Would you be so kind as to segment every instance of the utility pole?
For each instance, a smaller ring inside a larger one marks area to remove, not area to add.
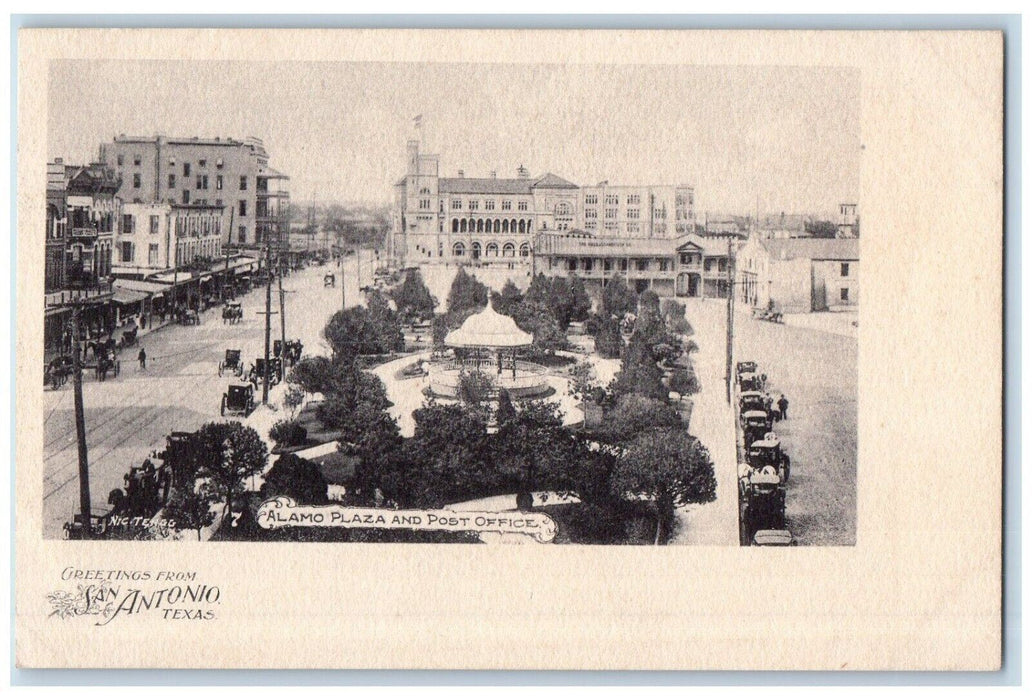
[[[230,207],[231,215],[228,234],[226,240],[227,242],[225,248],[225,268],[223,284],[220,287],[220,301],[224,303],[226,295],[225,290],[230,281],[229,262],[229,243],[231,242],[234,223],[235,209],[236,208]]]
[[[80,305],[76,303],[72,310],[73,360],[74,410],[77,439],[80,504],[80,512],[84,531],[87,537],[92,534],[91,507],[91,501],[89,483],[89,471],[82,389],[82,368],[80,334]]]
[[[341,263],[340,266],[340,278],[342,297],[342,310],[346,310],[345,276],[344,271],[344,260],[346,256],[343,252],[340,258]]]
[[[279,305],[279,312],[281,319],[281,355],[285,354],[286,350],[285,319],[284,299],[285,291],[282,284],[282,273],[277,277],[278,281]]]
[[[734,261],[732,255],[732,244],[729,239],[728,246],[728,271],[727,336],[726,359],[726,398],[728,403],[731,404],[731,396],[733,349],[734,299],[734,291],[735,287],[734,274]]]
[[[263,384],[262,403],[268,406],[270,359],[271,309],[272,268],[271,270],[271,244],[267,239],[266,244],[266,263],[267,273],[266,296],[265,323],[264,350],[264,358],[265,370],[263,374]]]

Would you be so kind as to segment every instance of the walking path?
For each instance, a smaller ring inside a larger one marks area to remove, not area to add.
[[[694,504],[677,509],[675,516],[677,526],[669,544],[716,546],[735,546],[739,545],[738,522],[737,460],[734,427],[734,412],[727,402],[725,390],[726,333],[725,308],[719,301],[702,302],[688,299],[686,315],[697,333],[693,338],[700,348],[693,356],[693,363],[702,388],[700,393],[692,397],[693,407],[689,429],[709,451],[714,466],[717,484],[715,501],[707,504]]]

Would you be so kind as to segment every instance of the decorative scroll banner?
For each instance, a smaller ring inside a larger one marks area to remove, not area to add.
[[[279,496],[263,502],[259,507],[257,515],[258,524],[265,529],[288,527],[327,527],[364,528],[485,532],[528,535],[542,543],[552,542],[557,532],[557,526],[549,516],[542,513],[513,511],[499,512],[436,510],[402,510],[348,507],[337,504],[319,506],[298,504],[289,497]]]

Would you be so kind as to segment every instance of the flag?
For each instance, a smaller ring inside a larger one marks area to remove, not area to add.
[[[414,127],[418,129],[421,129],[422,125],[422,118],[423,116],[424,115],[420,114],[415,117],[413,121],[414,123]]]

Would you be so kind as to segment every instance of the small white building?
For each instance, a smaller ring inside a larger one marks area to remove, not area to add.
[[[228,215],[224,205],[153,203],[127,203],[122,206],[121,221],[115,243],[116,254],[113,271],[116,276],[142,276],[203,260],[215,261],[222,256],[222,236],[228,225]]]
[[[736,273],[739,281],[737,294],[742,302],[754,307],[765,308],[771,300],[785,313],[854,309],[859,306],[859,242],[857,238],[837,239],[816,238],[764,239],[754,235],[739,251],[736,260]]]

